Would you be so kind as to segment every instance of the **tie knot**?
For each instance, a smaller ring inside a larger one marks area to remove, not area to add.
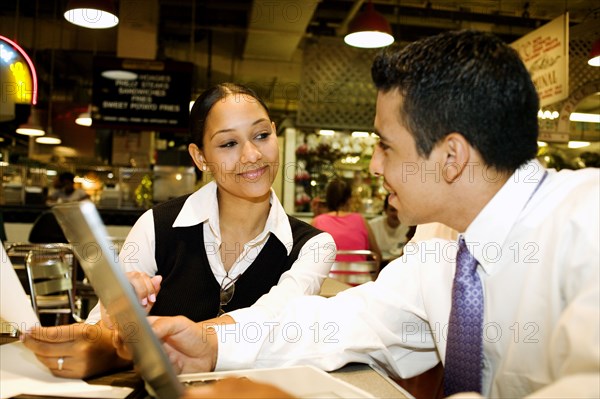
[[[463,274],[468,273],[475,273],[478,263],[478,262],[475,258],[469,251],[463,236],[459,237],[459,246],[456,263],[457,263],[457,273]]]

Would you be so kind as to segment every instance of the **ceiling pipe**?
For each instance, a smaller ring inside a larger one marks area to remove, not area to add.
[[[355,1],[350,10],[346,15],[344,19],[336,30],[337,36],[343,36],[346,32],[349,24],[354,18],[361,8],[365,0],[355,0]]]

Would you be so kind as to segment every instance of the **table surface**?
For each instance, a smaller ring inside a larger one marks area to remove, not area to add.
[[[371,394],[377,398],[402,399],[413,398],[389,378],[383,376],[368,366],[369,365],[354,363],[345,366],[340,369],[330,373],[332,376],[351,384]],[[143,388],[143,383],[138,375],[132,371],[124,371],[114,374],[89,380],[88,383],[97,384],[119,386],[127,386],[135,389],[126,399],[132,399],[147,398],[146,392]]]
[[[354,363],[345,366],[340,369],[329,373],[333,376],[351,384],[369,393],[378,398],[388,398],[392,399],[399,398],[413,398],[410,395],[389,378],[385,377],[366,365]]]
[[[385,377],[368,366],[364,364],[352,363],[332,372],[331,375],[355,386],[369,393],[378,398],[403,399],[412,397],[390,379]],[[131,387],[134,391],[126,399],[139,399],[148,397],[146,392],[143,386],[143,382],[137,373],[132,370],[125,370],[108,375],[95,378],[88,379],[87,383],[94,384]],[[0,334],[0,345],[5,343],[14,342],[17,338],[4,334]],[[20,395],[16,397],[20,399],[49,398],[53,396]]]

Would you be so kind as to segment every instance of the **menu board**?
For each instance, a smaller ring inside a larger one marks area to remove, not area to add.
[[[96,57],[94,63],[92,106],[92,128],[116,128],[181,131],[188,129],[189,105],[191,95],[193,64],[185,62],[144,60]]]

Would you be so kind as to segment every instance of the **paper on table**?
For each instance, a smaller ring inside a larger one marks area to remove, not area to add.
[[[0,382],[0,398],[6,398],[22,394],[51,396],[56,395],[68,397],[89,398],[124,398],[132,392],[131,388],[89,384],[81,380],[55,377],[50,372],[20,341],[0,346]]]
[[[29,299],[25,292],[10,260],[1,242],[0,244],[0,317],[10,324],[16,329],[23,332],[28,330],[39,324],[39,320],[32,307]]]

